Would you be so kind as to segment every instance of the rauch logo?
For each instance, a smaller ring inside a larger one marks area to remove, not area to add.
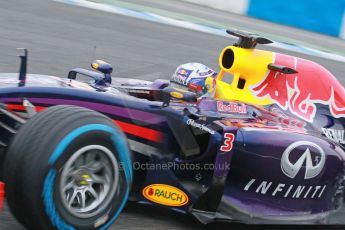
[[[145,198],[151,201],[162,205],[171,206],[182,206],[188,203],[189,199],[187,195],[184,192],[177,188],[169,185],[161,184],[153,184],[144,188],[142,193]]]

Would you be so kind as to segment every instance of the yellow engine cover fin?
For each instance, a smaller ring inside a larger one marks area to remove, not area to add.
[[[256,49],[245,49],[233,46],[228,46],[223,49],[219,57],[219,63],[221,70],[216,79],[214,96],[219,99],[236,100],[261,105],[266,105],[274,103],[269,99],[260,99],[256,97],[250,89],[261,82],[269,72],[268,65],[274,62],[274,53]],[[225,74],[231,74],[234,76],[231,84],[222,81]]]

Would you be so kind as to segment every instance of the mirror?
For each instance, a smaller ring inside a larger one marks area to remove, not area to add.
[[[105,62],[101,60],[96,60],[92,62],[91,67],[95,70],[102,72],[104,74],[111,74],[113,70],[112,66],[108,63]]]

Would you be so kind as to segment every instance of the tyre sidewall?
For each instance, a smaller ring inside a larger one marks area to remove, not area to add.
[[[49,181],[51,179],[46,177],[45,180],[46,181],[45,186],[54,187],[53,192],[53,198],[56,210],[60,215],[61,218],[78,229],[89,229],[91,225],[95,228],[103,226],[115,215],[116,215],[118,210],[121,210],[122,201],[127,200],[130,183],[126,178],[126,175],[123,166],[125,163],[121,160],[116,148],[114,145],[111,134],[98,131],[92,131],[80,136],[74,140],[72,144],[66,148],[64,152],[49,170],[48,175],[56,174],[55,180]],[[111,151],[119,164],[120,169],[119,182],[118,187],[110,204],[106,207],[104,211],[93,217],[83,219],[75,217],[66,210],[61,199],[60,190],[60,182],[62,169],[67,160],[76,152],[80,149],[86,146],[85,143],[88,145],[99,145],[105,147]],[[53,211],[48,211],[47,215],[51,218],[54,217],[54,222],[58,221]],[[46,194],[47,190],[43,190],[43,198],[50,194]],[[45,206],[50,206],[49,201],[45,201]]]

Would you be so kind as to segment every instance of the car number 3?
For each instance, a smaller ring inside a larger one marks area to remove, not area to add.
[[[231,133],[224,133],[224,143],[220,148],[221,151],[227,152],[231,151],[233,147],[233,143],[235,139],[235,135]]]

